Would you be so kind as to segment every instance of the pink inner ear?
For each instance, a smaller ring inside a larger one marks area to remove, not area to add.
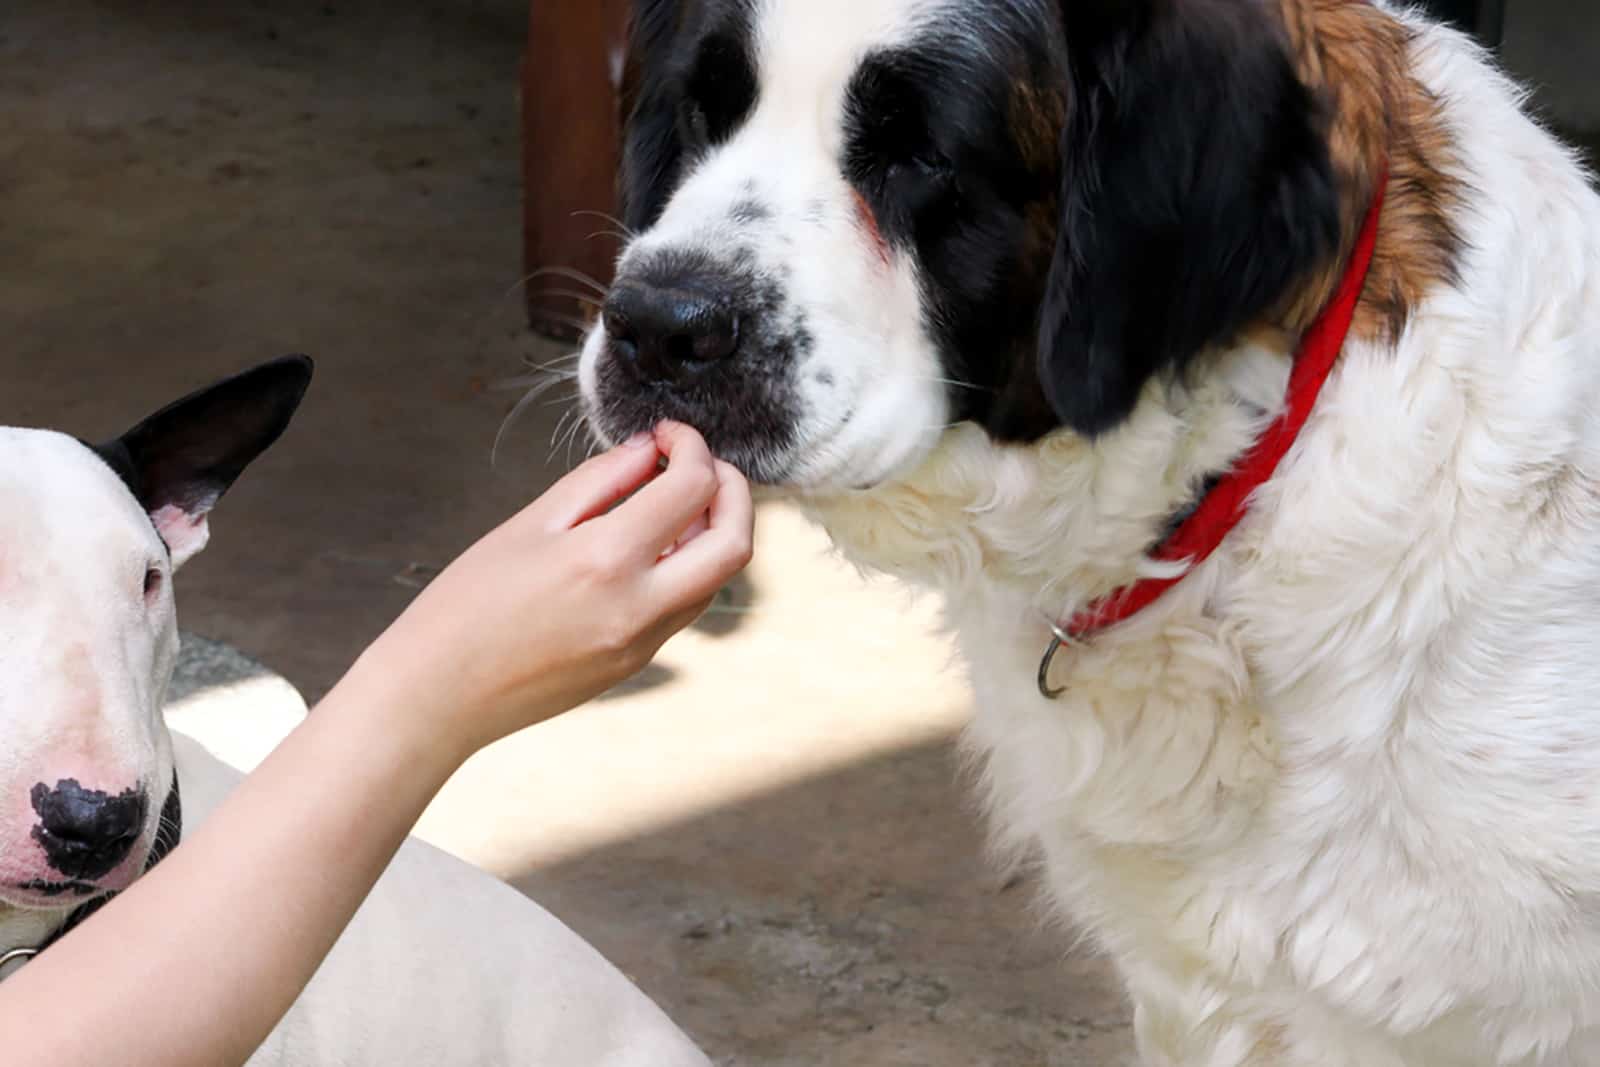
[[[151,519],[157,531],[169,550],[175,571],[205,547],[210,537],[206,513],[192,514],[175,505],[165,505],[151,514]]]

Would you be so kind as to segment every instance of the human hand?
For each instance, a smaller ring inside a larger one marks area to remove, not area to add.
[[[700,435],[686,426],[668,423],[583,465],[453,562],[365,654],[351,674],[378,693],[385,729],[411,725],[427,734],[425,747],[440,745],[460,759],[494,740],[583,704],[643,669],[669,638],[701,616],[720,587],[747,565],[752,553],[753,505],[748,484],[736,468],[713,458]]]

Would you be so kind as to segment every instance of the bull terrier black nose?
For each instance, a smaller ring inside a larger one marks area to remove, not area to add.
[[[31,832],[32,838],[41,845],[52,868],[71,880],[92,881],[109,873],[128,857],[145,826],[149,800],[143,789],[129,790],[114,796],[104,792],[85,789],[74,779],[60,781],[52,788],[40,782],[32,788],[30,798],[39,820]]]

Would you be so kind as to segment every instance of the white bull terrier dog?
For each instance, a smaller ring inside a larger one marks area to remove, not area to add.
[[[110,444],[93,447],[56,432],[0,427],[0,796],[0,977],[13,971],[99,902],[125,887],[174,845],[183,817],[194,823],[217,805],[240,776],[196,743],[168,730],[161,711],[179,647],[171,575],[207,543],[207,513],[243,470],[284,431],[311,378],[310,360],[292,358],[271,363],[180,400]],[[509,887],[417,841],[406,844],[300,1000],[250,1062],[254,1065],[548,1065],[552,1067],[708,1067],[709,1062],[654,1004],[570,930]]]

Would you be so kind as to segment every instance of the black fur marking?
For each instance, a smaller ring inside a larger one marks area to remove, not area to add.
[[[892,247],[913,252],[922,270],[924,316],[940,350],[946,376],[959,383],[949,397],[959,417],[983,422],[999,439],[1033,439],[1056,427],[1058,421],[1044,398],[1035,369],[1037,309],[1043,297],[1059,182],[1058,134],[1065,61],[1054,23],[1044,5],[996,5],[982,42],[937,26],[902,47],[868,55],[853,77],[847,91],[845,174],[874,211],[881,232]]]
[[[701,41],[683,81],[679,108],[680,134],[691,151],[700,152],[725,142],[754,106],[757,94],[756,72],[740,29],[736,27],[714,31]]]
[[[949,214],[957,206],[958,190],[951,162],[942,149],[940,133],[934,126],[933,112],[939,103],[933,89],[943,78],[960,75],[957,64],[921,48],[879,53],[868,58],[855,73],[847,92],[847,146],[845,152],[845,174],[874,208],[883,236],[893,245],[903,249],[940,235],[930,229],[954,228],[960,222]]]
[[[1103,432],[1127,418],[1149,378],[1165,370],[1181,371],[1206,348],[1232,341],[1238,332],[1275,309],[1309,272],[1327,262],[1337,250],[1340,221],[1322,106],[1298,80],[1285,42],[1264,5],[1233,0],[1191,0],[1175,5],[1153,0],[1063,0],[1062,10],[1070,56],[1072,113],[1063,133],[1061,229],[1040,321],[1039,370],[1053,408],[1065,423],[1088,435]]]
[[[867,57],[850,84],[846,174],[872,206],[887,240],[916,254],[923,271],[926,316],[940,342],[956,410],[1003,440],[1031,440],[1063,424],[1092,436],[1123,421],[1154,374],[1185,368],[1197,355],[1266,315],[1337,248],[1339,218],[1321,106],[1297,80],[1281,34],[1260,5],[1209,0],[1173,5],[1146,0],[1063,0],[1059,25],[1040,6],[991,5],[981,46],[937,26],[907,45]],[[1042,129],[1055,132],[1052,159],[1038,151]]]
[[[748,0],[707,0],[698,4],[680,0],[637,0],[630,29],[630,64],[624,100],[628,115],[621,170],[622,215],[629,228],[642,232],[657,220],[682,177],[684,162],[729,138],[755,105],[759,85],[751,44],[751,13]]]

